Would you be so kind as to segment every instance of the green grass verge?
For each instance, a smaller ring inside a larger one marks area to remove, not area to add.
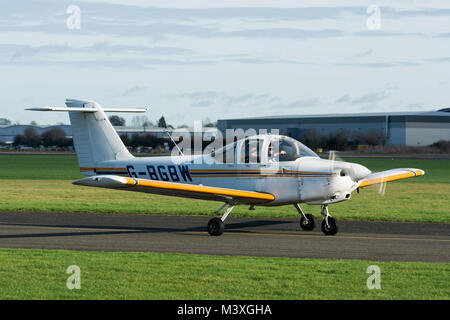
[[[100,213],[131,213],[177,215],[211,215],[221,204],[216,202],[170,197],[133,192],[76,186],[65,180],[2,180],[0,184],[0,211],[20,211]],[[450,192],[450,184],[413,184],[392,182],[387,187],[385,196],[380,196],[375,187],[364,188],[360,194],[354,193],[351,200],[330,206],[331,213],[338,219],[374,221],[444,222],[450,224],[450,200],[448,196]],[[250,210],[245,206],[237,206],[233,212],[233,216],[260,217],[287,217],[298,218],[298,213],[292,206],[270,207],[256,207],[256,210]],[[306,212],[319,215],[319,206],[306,206],[302,206]]]
[[[0,155],[0,179],[33,179],[44,180],[48,179],[71,180],[75,180],[84,177],[80,173],[76,156],[72,155]]]
[[[140,253],[84,252],[55,250],[0,249],[0,299],[260,299],[450,299],[450,265],[444,263],[376,262],[353,260],[326,260],[282,258],[237,257],[177,254]],[[371,275],[366,273],[367,267],[374,264],[381,268],[381,290],[369,290],[366,285],[367,278]],[[65,272],[70,265],[78,265],[81,270],[81,289],[70,290],[65,286],[69,275]]]

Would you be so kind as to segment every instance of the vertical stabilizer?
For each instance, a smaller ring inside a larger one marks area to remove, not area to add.
[[[91,101],[87,101],[67,99],[65,104],[69,108],[76,108],[95,109],[94,112],[69,111],[69,114],[72,130],[74,145],[77,155],[80,168],[91,168],[104,161],[111,160],[125,160],[133,157],[126,148],[101,107],[98,103]]]

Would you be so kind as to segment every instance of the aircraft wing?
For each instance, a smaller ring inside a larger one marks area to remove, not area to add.
[[[78,185],[107,188],[148,193],[208,200],[231,202],[238,204],[259,204],[269,202],[275,199],[274,195],[266,193],[208,186],[169,182],[135,178],[124,177],[113,175],[97,175],[74,181],[73,184]]]
[[[364,178],[361,182],[359,186],[360,188],[375,184],[403,179],[408,178],[424,175],[425,173],[422,169],[404,168],[397,168],[399,169],[394,169],[373,173]]]

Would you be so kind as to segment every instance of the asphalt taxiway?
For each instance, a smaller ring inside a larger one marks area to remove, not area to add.
[[[226,220],[224,235],[217,237],[209,236],[206,230],[206,224],[211,217],[201,216],[174,216],[119,214],[96,214],[13,212],[1,212],[0,217],[0,248],[25,248],[112,251],[197,253],[202,254],[310,258],[345,259],[357,259],[379,261],[405,261],[450,262],[450,224],[420,223],[338,221],[339,233],[334,236],[324,236],[320,229],[321,218],[316,217],[316,228],[312,231],[300,231],[299,219],[269,218],[242,218],[230,217]]]

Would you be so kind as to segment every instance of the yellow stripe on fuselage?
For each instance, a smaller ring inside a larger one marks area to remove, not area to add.
[[[251,175],[239,174],[227,175],[223,174],[217,175],[199,175],[191,174],[191,177],[196,178],[200,178],[205,177],[210,178],[215,177],[213,178],[222,177],[243,177],[254,178],[275,177],[283,178],[302,177],[328,177],[326,178],[332,177],[336,177],[336,175],[295,175],[291,174],[279,175]]]

